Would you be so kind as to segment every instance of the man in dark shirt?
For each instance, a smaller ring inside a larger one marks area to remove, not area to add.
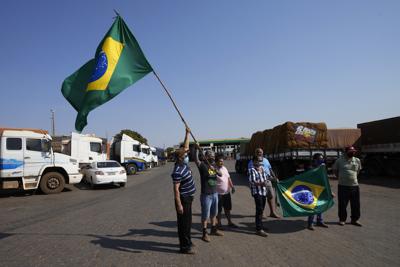
[[[207,151],[205,155],[205,159],[203,162],[199,160],[199,147],[197,144],[196,157],[196,164],[198,167],[201,179],[201,194],[200,198],[201,206],[201,218],[203,230],[202,240],[206,242],[211,242],[207,231],[208,219],[210,218],[212,226],[211,231],[211,235],[222,236],[224,235],[217,228],[217,218],[216,218],[218,211],[218,195],[216,187],[217,183],[217,170],[215,166],[215,159],[213,151]]]
[[[186,128],[186,134],[183,147],[179,149],[175,152],[176,161],[172,175],[174,196],[175,200],[175,206],[177,214],[177,222],[180,248],[180,252],[186,254],[194,254],[192,248],[191,235],[192,213],[192,203],[195,192],[195,184],[192,176],[192,172],[188,164],[188,158],[187,153],[189,150],[189,139],[190,129]]]

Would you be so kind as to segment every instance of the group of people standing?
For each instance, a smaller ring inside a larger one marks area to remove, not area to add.
[[[228,227],[237,228],[238,226],[232,222],[231,215],[232,203],[231,196],[235,191],[230,175],[224,164],[223,155],[216,155],[211,151],[207,151],[201,160],[199,154],[200,147],[196,144],[195,162],[199,170],[201,183],[201,192],[200,196],[201,210],[202,240],[206,242],[211,242],[210,235],[217,236],[223,236],[221,220],[222,210],[224,210],[228,223]],[[188,164],[189,141],[190,129],[186,127],[186,134],[182,147],[175,152],[176,162],[172,174],[174,195],[180,248],[180,252],[186,254],[194,254],[193,245],[191,238],[192,212],[192,203],[196,189],[191,169]],[[257,147],[254,158],[248,162],[248,175],[251,194],[254,199],[256,212],[255,216],[256,234],[263,237],[269,236],[263,226],[264,210],[267,202],[270,209],[270,217],[280,218],[276,211],[276,197],[273,186],[278,180],[268,160],[264,158],[262,149]],[[362,226],[359,221],[360,215],[360,197],[357,176],[361,168],[360,160],[354,156],[356,150],[352,147],[348,147],[345,154],[334,163],[333,168],[339,180],[338,192],[339,212],[339,225],[344,226],[347,218],[346,210],[349,200],[351,204],[351,221],[352,225]],[[315,154],[313,160],[312,167],[317,167],[324,163],[322,154]],[[322,221],[322,214],[317,214],[316,226],[329,227]],[[314,230],[314,216],[308,216],[308,229]],[[212,224],[210,232],[208,230],[208,221]]]

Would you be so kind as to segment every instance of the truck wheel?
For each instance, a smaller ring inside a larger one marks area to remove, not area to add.
[[[126,168],[128,176],[129,175],[133,175],[137,173],[137,166],[134,164],[128,164]]]
[[[57,172],[49,172],[42,176],[40,183],[40,188],[44,194],[52,194],[59,193],[64,189],[65,183],[64,176]]]

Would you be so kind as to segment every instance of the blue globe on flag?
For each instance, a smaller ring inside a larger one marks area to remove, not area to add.
[[[298,185],[292,189],[291,194],[294,200],[301,204],[305,205],[309,205],[313,203],[314,201],[314,196],[311,189],[308,186],[304,185]]]

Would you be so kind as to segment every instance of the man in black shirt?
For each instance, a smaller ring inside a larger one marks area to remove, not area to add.
[[[217,181],[217,170],[215,166],[215,159],[213,151],[207,151],[205,155],[205,159],[203,162],[199,160],[199,147],[197,144],[196,158],[195,160],[199,170],[201,179],[201,194],[200,198],[201,206],[201,218],[203,229],[203,233],[202,240],[206,242],[211,242],[207,231],[208,219],[210,218],[212,226],[211,231],[211,235],[222,236],[224,235],[217,229],[217,218],[216,218],[218,211],[218,194],[216,189]]]

